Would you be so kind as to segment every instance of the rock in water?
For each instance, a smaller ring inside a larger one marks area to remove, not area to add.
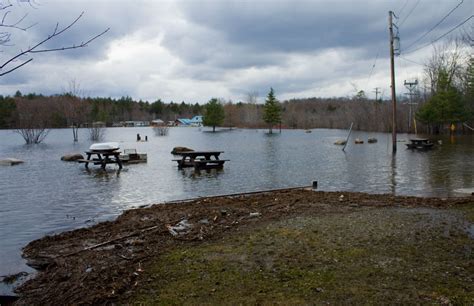
[[[7,158],[3,159],[0,159],[0,165],[4,165],[9,166],[17,165],[23,163],[24,163],[24,161],[14,158]]]
[[[61,157],[61,160],[64,161],[76,161],[80,159],[84,159],[83,155],[79,153],[70,153],[72,154],[67,154]]]
[[[364,141],[358,138],[356,138],[354,142],[356,143],[354,144],[363,144],[364,142]]]
[[[342,145],[346,144],[346,140],[338,140],[333,144],[338,145]]]
[[[185,147],[174,147],[172,151],[171,150],[171,154],[178,154],[184,152],[190,152],[195,150]]]

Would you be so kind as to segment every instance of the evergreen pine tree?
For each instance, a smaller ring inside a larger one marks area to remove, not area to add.
[[[422,106],[417,114],[417,116],[420,121],[440,127],[445,124],[451,124],[461,122],[467,119],[467,112],[460,93],[449,81],[448,75],[445,70],[441,70],[438,74],[438,81],[435,94],[430,99],[427,103]]]
[[[281,122],[281,111],[280,106],[278,102],[275,97],[273,88],[271,88],[270,91],[267,96],[264,107],[264,111],[263,118],[264,122],[268,124],[269,126],[269,132],[271,135],[273,125],[277,124],[277,123]]]
[[[205,110],[205,114],[203,118],[203,124],[206,126],[212,126],[213,128],[213,132],[215,132],[215,127],[221,125],[224,120],[225,116],[224,109],[223,107],[216,98],[213,98],[204,106]]]

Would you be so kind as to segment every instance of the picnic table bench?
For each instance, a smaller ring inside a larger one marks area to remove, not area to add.
[[[82,159],[76,160],[80,163],[85,163],[85,168],[88,169],[89,162],[95,165],[100,165],[102,169],[105,169],[106,165],[115,163],[119,165],[119,169],[122,169],[122,163],[120,159],[120,151],[115,149],[111,150],[92,150],[86,151],[87,159]],[[92,158],[93,155],[96,155],[96,157]]]
[[[180,169],[188,167],[194,167],[196,170],[205,169],[222,168],[225,162],[230,160],[223,159],[219,159],[219,155],[225,152],[221,151],[191,151],[187,152],[181,152],[174,154],[182,157],[179,159],[172,159],[178,163],[178,168]]]

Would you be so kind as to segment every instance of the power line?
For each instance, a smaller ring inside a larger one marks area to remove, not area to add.
[[[369,82],[372,75],[374,69],[376,65],[377,60],[379,55],[379,52],[377,52],[376,57],[373,64],[370,72],[369,75],[367,82],[367,83]]]
[[[401,9],[398,10],[398,15],[401,15],[407,4],[408,4],[409,0],[406,0],[405,3],[401,8]]]
[[[409,59],[402,56],[399,56],[399,58],[411,63],[412,63],[425,67],[426,65],[420,63]]]
[[[449,16],[458,8],[460,7],[460,6],[464,1],[465,0],[461,0],[461,2],[460,2],[451,10],[438,22],[429,30],[416,40],[407,47],[406,50],[408,50],[414,45],[425,37],[430,33],[439,25]]]
[[[400,26],[404,25],[403,24],[408,18],[414,10],[418,5],[420,1],[421,0],[418,0],[407,15],[401,22],[399,25]]]
[[[426,47],[433,44],[446,36],[463,25],[468,21],[474,17],[474,15],[472,15],[466,19],[456,26],[447,32],[437,38],[429,43],[428,43],[417,48],[404,53],[405,54],[411,53],[417,51]]]

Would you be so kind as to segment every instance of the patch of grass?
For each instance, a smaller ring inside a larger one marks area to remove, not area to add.
[[[396,209],[387,208],[346,214],[306,216],[245,229],[213,242],[205,242],[193,248],[180,247],[156,259],[145,271],[150,280],[147,285],[142,285],[130,302],[140,304],[283,304],[332,303],[377,304],[398,303],[439,303],[474,304],[474,286],[472,280],[474,271],[472,250],[474,246],[473,242],[451,216],[449,211]]]
[[[456,209],[460,211],[464,214],[466,218],[469,222],[474,223],[474,200],[473,202],[467,205],[457,206]]]

